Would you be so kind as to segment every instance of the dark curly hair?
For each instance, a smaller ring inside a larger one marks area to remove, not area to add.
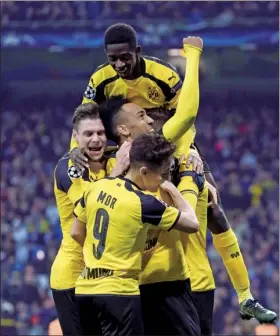
[[[135,49],[137,45],[137,36],[135,31],[133,27],[129,25],[122,23],[116,23],[118,24],[111,25],[105,32],[104,41],[105,49],[107,49],[107,45],[114,44],[124,43],[128,43],[128,44],[131,49]]]
[[[107,138],[116,142],[118,142],[119,138],[118,133],[117,135],[116,128],[114,122],[116,117],[124,104],[130,103],[128,99],[121,95],[117,95],[115,96],[111,96],[110,98],[100,105],[100,118],[102,121],[104,125]]]
[[[162,136],[158,134],[145,134],[136,138],[132,143],[130,151],[130,158],[131,166],[139,166],[139,164],[143,164],[152,169],[157,169],[162,167],[162,166],[170,163],[170,159],[172,158],[175,151],[175,145],[168,141]]]

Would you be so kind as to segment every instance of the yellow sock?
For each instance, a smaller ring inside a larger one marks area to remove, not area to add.
[[[222,259],[233,286],[237,293],[239,303],[247,299],[251,299],[253,298],[250,291],[250,283],[246,266],[235,234],[231,228],[229,230],[223,233],[219,234],[212,234],[213,239],[213,243],[215,247]]]

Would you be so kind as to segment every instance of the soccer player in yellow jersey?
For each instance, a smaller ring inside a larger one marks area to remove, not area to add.
[[[117,24],[108,28],[105,34],[105,49],[109,63],[100,66],[91,77],[87,88],[84,94],[83,102],[93,101],[99,104],[112,95],[123,94],[147,110],[164,106],[170,109],[177,108],[177,112],[182,111],[182,115],[177,113],[177,126],[184,125],[182,118],[186,118],[187,133],[184,140],[180,139],[188,149],[195,138],[195,127],[190,127],[196,117],[180,109],[189,102],[182,100],[183,106],[177,106],[181,91],[181,82],[178,74],[174,68],[166,62],[150,57],[144,57],[140,56],[141,49],[137,44],[136,33],[132,27],[124,24]],[[247,269],[236,237],[225,214],[219,196],[219,202],[217,206],[208,209],[208,227],[212,234],[214,244],[223,261],[238,296],[241,317],[245,319],[255,318],[261,323],[267,323],[274,322],[277,318],[276,313],[264,308],[252,297]],[[208,165],[204,160],[204,171],[206,180],[218,190],[217,185]],[[80,156],[79,151],[74,150],[71,154],[78,168],[86,165],[84,156]],[[184,46],[188,62],[186,72],[190,69],[190,60],[195,52],[193,48],[189,49]],[[183,153],[181,144],[177,150],[177,156]],[[189,74],[193,79],[197,76],[197,72]],[[175,134],[178,134],[175,127]]]
[[[68,154],[67,154],[59,160],[54,172],[54,189],[60,220],[63,237],[60,248],[52,266],[50,278],[50,283],[52,290],[58,316],[64,335],[76,335],[80,334],[78,313],[75,303],[74,289],[76,280],[84,268],[82,249],[70,236],[70,231],[73,221],[73,212],[76,202],[82,197],[83,193],[91,182],[98,180],[105,177],[106,161],[103,156],[107,140],[103,124],[99,117],[99,109],[97,105],[90,103],[79,106],[74,113],[73,120],[74,136],[80,147],[84,149],[89,159],[89,168],[84,171],[83,175],[80,175],[75,168]],[[123,170],[119,164],[113,173],[118,174]]]
[[[141,48],[137,44],[136,33],[132,27],[124,24],[117,24],[108,28],[105,33],[104,44],[109,62],[98,67],[91,77],[87,88],[84,94],[83,103],[88,102],[94,102],[100,104],[110,97],[121,94],[132,102],[147,110],[166,106],[171,109],[176,109],[175,115],[168,123],[173,124],[172,131],[165,130],[165,137],[173,142],[177,142],[185,132],[189,131],[188,134],[193,134],[194,130],[193,126],[197,114],[199,101],[199,85],[198,72],[200,56],[203,46],[202,40],[198,37],[188,37],[183,40],[183,45],[188,61],[184,82],[182,82],[178,73],[174,67],[167,63],[157,58],[146,56],[141,56]],[[77,149],[71,151],[72,158],[79,170],[85,163],[83,157]],[[180,155],[180,149],[182,145],[177,144],[177,151]],[[73,140],[71,146],[75,146]],[[188,137],[192,139],[193,135]]]
[[[187,297],[189,288],[189,274],[182,245],[180,239],[180,235],[175,231],[166,233],[159,230],[152,230],[149,234],[146,251],[143,256],[143,268],[139,279],[143,312],[144,330],[147,335],[159,334],[180,335],[188,335],[199,334],[199,326],[197,314]],[[153,127],[153,120],[147,116],[146,111],[137,105],[119,96],[109,98],[105,103],[100,106],[100,115],[104,124],[107,136],[115,141],[119,146],[125,141],[131,141],[141,134],[154,132]],[[109,158],[107,164],[110,173],[115,161],[114,158]]]
[[[206,246],[207,219],[208,199],[208,186],[205,182],[205,178],[204,174],[199,174],[192,170],[192,167],[186,168],[186,160],[182,160],[176,170],[173,174],[174,182],[178,189],[195,211],[200,224],[199,229],[196,233],[192,234],[181,233],[180,235],[186,258],[187,263],[190,273],[191,286],[193,301],[199,316],[201,332],[202,336],[208,336],[212,335],[212,322],[214,302],[214,294],[215,284],[214,279],[207,255]],[[149,115],[154,121],[153,127],[156,132],[160,131],[163,124],[167,121],[168,117],[167,113],[163,111],[150,111]],[[186,155],[197,149],[190,148]]]
[[[195,232],[198,228],[198,222],[194,211],[183,198],[173,185],[167,182],[167,187],[171,189],[170,194],[174,198],[176,207],[170,207],[146,191],[155,192],[164,181],[169,178],[170,166],[174,151],[174,145],[167,141],[161,135],[151,134],[145,134],[135,139],[132,143],[130,153],[130,167],[125,177],[106,178],[93,184],[85,193],[74,211],[77,218],[74,223],[70,235],[83,247],[84,257],[86,267],[76,283],[76,297],[80,310],[83,335],[95,335],[95,325],[101,324],[102,335],[142,335],[141,305],[138,283],[142,257],[149,227],[154,226],[164,230],[169,230],[173,229],[185,232]],[[189,299],[192,305],[190,290],[185,297]],[[191,332],[187,335],[198,335]]]
[[[204,174],[198,174],[194,171],[192,171],[191,167],[187,168],[186,159],[177,166],[178,174],[174,174],[176,179],[175,184],[178,188],[184,197],[190,204],[196,212],[200,225],[199,232],[189,235],[181,233],[181,240],[184,248],[188,266],[190,271],[191,286],[194,303],[198,312],[200,320],[200,324],[202,335],[212,335],[212,320],[214,300],[214,291],[215,285],[213,276],[206,250],[206,235],[208,222],[207,213],[210,207],[208,207],[208,190],[213,189],[212,185],[205,185],[205,178]],[[153,127],[155,131],[160,131],[163,125],[168,119],[168,115],[167,111],[158,111],[149,111],[149,116],[154,119]],[[259,309],[259,312],[263,314],[267,311],[271,318],[275,314],[268,310]],[[186,154],[197,150],[193,145]],[[211,208],[217,207],[217,201]]]

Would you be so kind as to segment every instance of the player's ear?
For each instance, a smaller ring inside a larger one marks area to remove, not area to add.
[[[141,167],[140,169],[140,173],[141,177],[145,177],[147,174],[147,168],[145,167]]]
[[[77,135],[78,135],[76,130],[74,129],[73,128],[72,135],[72,136],[74,139],[75,140],[78,142]]]
[[[136,54],[138,57],[141,53],[142,49],[140,45],[139,44],[136,48]]]
[[[124,125],[118,125],[117,128],[117,130],[119,134],[124,136],[127,137],[131,134],[130,133],[126,126]]]

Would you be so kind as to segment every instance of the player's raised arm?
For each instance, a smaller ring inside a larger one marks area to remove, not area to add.
[[[197,37],[187,37],[189,38],[184,38],[183,43],[185,53],[187,58],[184,82],[179,97],[175,115],[167,121],[163,127],[162,132],[166,139],[172,142],[176,142],[180,138],[193,126],[197,115],[199,104],[199,62],[200,56],[203,46],[203,42],[201,38]],[[194,131],[190,130],[190,136],[193,142]]]

